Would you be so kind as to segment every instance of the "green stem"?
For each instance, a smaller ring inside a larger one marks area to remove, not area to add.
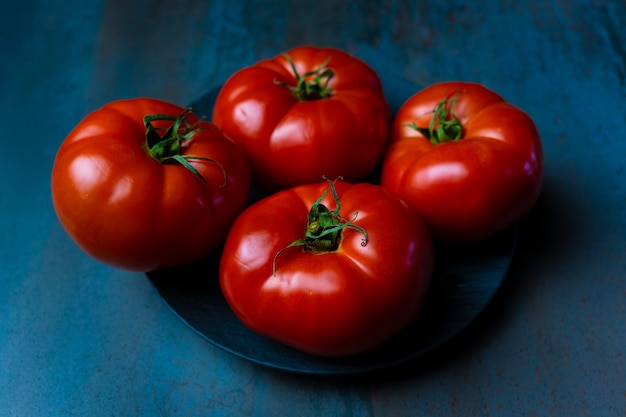
[[[326,67],[331,58],[329,57],[317,68],[303,74],[299,74],[293,61],[288,54],[284,54],[291,67],[296,80],[296,86],[292,86],[280,81],[274,81],[279,85],[283,86],[289,89],[296,98],[300,101],[316,100],[330,97],[333,93],[332,89],[328,87],[330,81],[334,75],[333,71]]]
[[[145,145],[148,155],[160,163],[177,163],[187,169],[206,184],[206,179],[202,176],[196,168],[191,165],[189,161],[206,161],[217,164],[222,170],[224,179],[221,187],[226,186],[226,172],[223,166],[216,160],[209,158],[191,155],[181,155],[182,142],[190,139],[200,132],[209,128],[200,126],[200,120],[193,124],[189,123],[187,118],[192,112],[191,108],[186,109],[178,116],[159,114],[146,115],[144,118],[144,125],[146,129],[146,136]],[[156,127],[152,123],[157,121],[171,121],[172,123],[168,128]]]
[[[462,124],[454,112],[454,107],[458,99],[458,90],[452,98],[446,97],[439,102],[433,111],[433,115],[428,128],[419,127],[414,123],[408,124],[408,126],[418,131],[434,145],[452,141],[456,141],[462,138],[463,132]]]
[[[276,276],[276,261],[279,255],[285,250],[293,247],[300,246],[306,251],[317,253],[331,252],[336,251],[339,247],[343,230],[348,228],[355,230],[363,235],[361,245],[366,247],[368,239],[368,234],[364,228],[353,223],[359,214],[356,212],[352,220],[346,220],[339,215],[341,204],[335,189],[335,182],[341,179],[339,176],[334,182],[324,178],[329,182],[330,186],[313,204],[308,214],[308,220],[304,237],[296,240],[276,253],[273,262],[273,275]],[[334,211],[330,211],[321,201],[325,198],[329,191],[332,192],[336,207]]]

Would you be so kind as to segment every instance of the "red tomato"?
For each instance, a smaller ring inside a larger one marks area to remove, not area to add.
[[[391,115],[379,77],[366,63],[340,50],[303,46],[240,70],[230,77],[219,92],[214,107],[213,120],[229,136],[242,146],[250,163],[254,183],[266,190],[276,190],[302,184],[319,182],[324,175],[331,178],[342,176],[348,181],[356,182],[364,179],[381,160],[388,142]]]
[[[392,140],[383,163],[381,183],[415,209],[430,231],[435,240],[453,242],[470,242],[490,237],[511,226],[532,208],[539,196],[543,177],[543,158],[540,137],[535,125],[529,116],[518,108],[508,103],[496,93],[478,84],[461,82],[448,82],[433,85],[413,95],[400,108],[392,126]]]
[[[226,299],[237,316],[253,331],[311,354],[329,357],[345,356],[364,352],[382,344],[413,320],[421,308],[433,270],[434,252],[432,241],[424,225],[409,207],[381,186],[364,183],[354,185],[338,181],[331,190],[328,183],[300,186],[279,192],[252,205],[236,220],[227,239],[220,263],[220,283]]]
[[[52,171],[51,182],[53,203],[60,222],[70,236],[85,252],[102,262],[119,268],[146,272],[196,261],[223,244],[230,225],[246,205],[250,187],[249,169],[243,152],[212,124],[202,121],[181,107],[158,100],[144,99],[115,101],[90,114],[75,127],[59,148]]]

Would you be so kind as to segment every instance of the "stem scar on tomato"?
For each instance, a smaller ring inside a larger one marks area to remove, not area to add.
[[[458,99],[459,91],[456,91],[452,97],[444,97],[435,107],[433,111],[433,115],[428,128],[419,127],[414,123],[407,124],[407,126],[416,130],[419,132],[434,145],[452,141],[456,141],[462,138],[463,132],[463,127],[461,122],[453,111]]]
[[[276,80],[274,82],[289,89],[298,101],[303,101],[316,100],[330,97],[333,93],[332,89],[327,86],[334,75],[333,71],[326,66],[331,59],[329,56],[319,67],[300,75],[297,70],[293,59],[287,54],[282,54],[290,65],[296,80],[296,86],[291,86],[284,82]]]
[[[183,142],[190,139],[200,132],[211,127],[200,127],[200,120],[193,124],[189,123],[187,119],[189,115],[193,112],[191,108],[187,108],[178,116],[159,114],[146,115],[143,121],[146,131],[146,138],[145,145],[148,155],[160,163],[178,163],[188,170],[205,183],[206,179],[188,162],[192,160],[197,161],[206,161],[217,164],[221,168],[223,175],[223,182],[219,187],[225,187],[227,180],[227,175],[223,166],[216,160],[209,158],[191,155],[181,155],[181,146]],[[171,127],[166,128],[153,126],[154,121],[172,121]],[[162,135],[159,132],[165,131]]]
[[[279,255],[287,249],[298,246],[303,247],[303,250],[318,253],[333,252],[338,249],[341,239],[343,229],[352,229],[357,231],[363,235],[361,246],[366,247],[368,240],[368,235],[366,230],[362,227],[354,224],[359,212],[355,212],[354,217],[350,220],[346,220],[340,216],[340,212],[341,204],[335,188],[335,182],[343,178],[339,177],[333,181],[323,178],[329,182],[330,186],[313,204],[308,214],[308,221],[304,238],[298,239],[287,246],[278,251],[275,256],[272,265],[273,275],[276,276],[276,262]],[[329,191],[332,192],[336,207],[334,211],[330,211],[321,201],[325,198]]]

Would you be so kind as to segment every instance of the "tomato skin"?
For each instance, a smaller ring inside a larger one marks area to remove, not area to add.
[[[234,224],[225,244],[220,266],[220,283],[226,299],[237,316],[255,332],[314,355],[329,357],[347,356],[364,352],[381,345],[411,321],[421,309],[434,267],[433,243],[424,225],[411,209],[381,186],[365,183],[353,185],[346,182],[337,182],[336,187],[341,206],[341,216],[364,228],[368,234],[367,244],[362,246],[363,236],[358,230],[344,229],[340,247],[334,252],[314,253],[295,246],[282,251],[276,259],[276,276],[273,275],[273,262],[278,252],[302,236],[307,225],[307,216],[312,204],[328,187],[327,183],[300,186],[279,192],[256,203],[243,212]],[[333,211],[336,205],[328,194],[321,202]]]
[[[219,129],[207,122],[202,122],[202,127],[208,127],[182,143],[181,154],[211,158],[220,163],[224,170],[216,163],[208,161],[189,161],[206,181],[206,183],[179,164],[161,163],[149,156],[145,150],[146,129],[143,124],[143,117],[150,114],[180,115],[184,109],[176,105],[151,98],[141,98],[112,102],[86,116],[68,135],[57,152],[51,176],[51,187],[53,204],[60,222],[71,238],[87,253],[99,261],[121,269],[146,272],[175,266],[199,260],[223,244],[230,225],[246,205],[250,187],[249,169],[243,153],[238,146],[220,133]],[[171,126],[172,122],[156,122],[155,125]],[[194,122],[199,119],[190,114],[189,121]]]
[[[365,178],[381,160],[388,142],[391,115],[379,77],[366,63],[340,50],[307,46],[300,46],[285,53],[293,60],[299,75],[317,69],[329,58],[328,67],[335,73],[328,83],[333,92],[330,97],[300,102],[283,83],[294,86],[297,80],[288,60],[282,54],[237,71],[223,85],[215,102],[213,120],[229,136],[242,146],[249,160],[255,185],[270,192],[302,184],[319,182],[324,175],[329,178],[343,177],[348,181],[357,182]]]
[[[532,119],[523,111],[507,102],[496,93],[479,84],[463,82],[445,82],[430,86],[416,93],[401,106],[392,125],[391,142],[383,163],[381,183],[415,209],[427,226],[436,241],[465,243],[488,238],[509,227],[522,218],[535,204],[541,190],[543,178],[543,153],[539,133]],[[427,128],[433,117],[433,110],[442,99],[458,94],[453,110],[463,126],[463,134],[460,140],[433,144],[410,124]]]

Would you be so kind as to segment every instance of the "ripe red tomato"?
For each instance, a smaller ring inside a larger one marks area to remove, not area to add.
[[[143,98],[113,102],[91,113],[74,128],[61,145],[55,159],[51,177],[52,200],[60,222],[70,236],[88,254],[100,261],[119,268],[146,272],[196,261],[223,244],[230,225],[246,205],[250,187],[249,169],[243,153],[237,145],[228,139],[213,125],[198,118],[181,107],[159,100]]]
[[[298,186],[272,195],[250,206],[234,223],[223,250],[220,267],[220,283],[226,299],[237,316],[253,331],[311,354],[329,357],[345,356],[364,352],[382,344],[413,320],[423,304],[434,266],[434,251],[432,241],[424,225],[409,207],[381,186],[365,183],[353,185],[346,182],[337,182]]]
[[[416,93],[401,106],[392,125],[392,139],[383,163],[381,183],[415,209],[427,226],[435,240],[454,242],[470,242],[490,237],[511,226],[532,208],[539,196],[543,177],[543,158],[540,137],[535,124],[525,112],[507,102],[496,93],[479,84],[462,82],[446,82],[433,85]]]
[[[363,180],[381,160],[388,142],[391,116],[379,77],[366,63],[340,50],[302,46],[238,71],[229,78],[218,93],[214,107],[213,120],[229,136],[242,146],[250,163],[254,183],[265,190],[272,191],[302,184],[319,182],[324,175],[331,178],[342,176],[348,181],[355,182]]]

